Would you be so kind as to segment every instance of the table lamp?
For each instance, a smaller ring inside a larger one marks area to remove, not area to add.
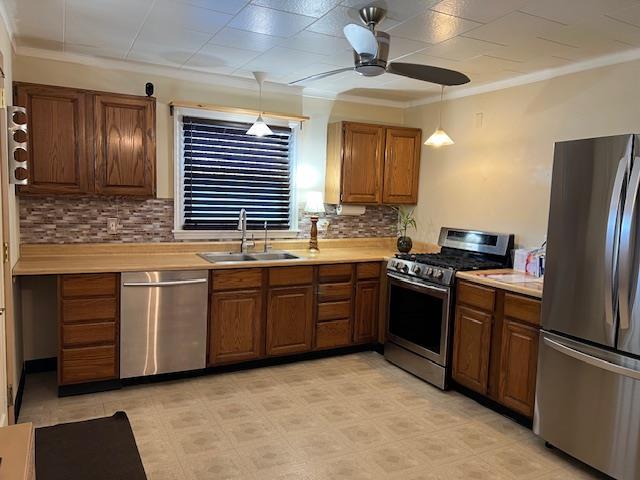
[[[318,213],[325,213],[322,191],[312,191],[308,193],[304,211],[310,214],[311,226],[309,246],[309,250],[312,252],[317,252],[319,251],[317,235],[317,223],[319,219]]]

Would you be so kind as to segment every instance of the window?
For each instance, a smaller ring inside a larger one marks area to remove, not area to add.
[[[236,237],[240,210],[244,208],[247,212],[248,230],[262,230],[266,220],[269,231],[278,230],[284,236],[297,228],[297,218],[292,181],[297,127],[269,122],[273,135],[261,138],[245,134],[253,121],[234,115],[219,114],[214,118],[204,118],[201,111],[193,115],[183,111],[178,113],[176,132],[178,138],[176,188],[176,216],[175,237],[194,238]]]

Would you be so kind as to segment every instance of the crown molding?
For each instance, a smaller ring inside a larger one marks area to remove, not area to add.
[[[538,71],[503,80],[493,82],[481,85],[455,88],[445,92],[444,99],[449,100],[482,94],[505,89],[548,80],[559,77],[612,65],[621,64],[640,59],[640,48],[625,51],[607,55],[558,67]],[[407,102],[406,108],[416,107],[433,103],[440,101],[440,95],[432,95],[423,99],[411,102]]]

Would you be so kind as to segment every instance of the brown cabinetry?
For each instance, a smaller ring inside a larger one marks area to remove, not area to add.
[[[315,341],[314,348],[318,350],[346,346],[352,344],[353,306],[354,286],[353,282],[354,264],[339,264],[337,265],[323,265],[318,268],[317,303],[317,311],[315,331]]]
[[[539,331],[540,300],[468,282],[460,281],[457,287],[457,299],[454,335],[452,376],[456,382],[489,398],[516,412],[532,418],[534,405]]]
[[[118,274],[94,274],[62,275],[58,277],[59,305],[59,345],[58,377],[59,385],[66,385],[115,379],[119,378],[119,337]]]
[[[93,193],[111,195],[153,196],[155,192],[155,99],[146,97],[112,94],[70,88],[23,83],[15,83],[14,104],[26,107],[28,114],[28,185],[19,186],[19,193],[48,194],[82,194]]]
[[[327,160],[325,197],[328,204],[416,204],[417,200],[421,144],[421,130],[408,128],[350,122],[336,122],[328,126]]]
[[[281,355],[305,352],[311,350],[313,329],[313,285],[303,286],[269,288],[266,337],[266,355]]]
[[[377,337],[377,329],[379,321],[380,277],[381,265],[379,262],[357,263],[356,272],[357,278],[355,300],[354,333],[353,337],[355,343],[365,343],[374,342]]]

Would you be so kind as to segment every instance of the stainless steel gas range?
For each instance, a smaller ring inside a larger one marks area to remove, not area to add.
[[[442,227],[439,238],[440,252],[429,254],[398,254],[386,264],[389,288],[387,332],[384,352],[387,360],[442,389],[446,389],[449,375],[451,343],[452,336],[455,275],[457,271],[501,268],[509,266],[514,239],[513,235]]]

